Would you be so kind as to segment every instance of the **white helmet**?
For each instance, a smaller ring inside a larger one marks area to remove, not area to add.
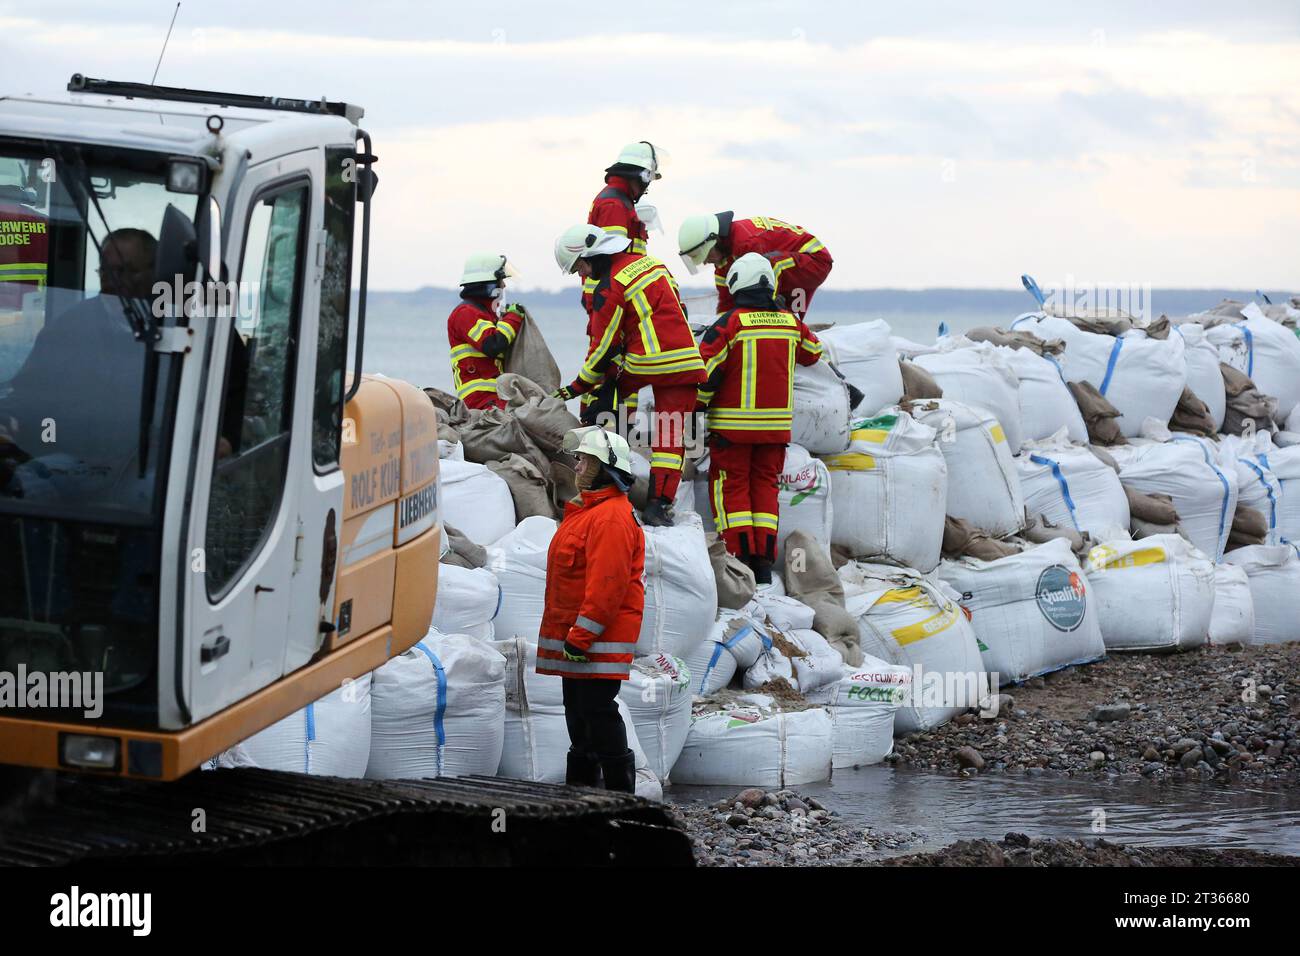
[[[564,274],[572,273],[579,258],[585,258],[622,251],[630,245],[630,240],[627,236],[612,232],[607,232],[599,227],[584,223],[569,228],[555,241],[555,260]]]
[[[774,274],[770,261],[760,253],[752,252],[742,256],[733,263],[726,276],[726,284],[729,292],[733,295],[748,289],[765,287],[769,293],[774,293],[776,286]]]
[[[500,254],[476,253],[469,256],[465,262],[460,285],[482,282],[494,282],[517,276],[515,272],[508,262],[506,256]]]
[[[572,454],[583,453],[591,455],[606,465],[617,469],[631,476],[632,471],[631,450],[626,440],[616,432],[604,428],[598,425],[591,425],[570,430],[565,433],[563,440],[563,450]]]
[[[690,275],[696,274],[721,235],[721,226],[719,216],[715,214],[688,217],[680,226],[678,235],[679,253]]]
[[[606,169],[606,173],[639,175],[641,180],[648,185],[652,181],[662,178],[661,170],[669,163],[669,157],[666,151],[647,141],[638,141],[624,146],[615,163]]]

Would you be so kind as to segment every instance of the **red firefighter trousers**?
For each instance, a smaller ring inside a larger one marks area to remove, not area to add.
[[[734,443],[715,434],[710,443],[710,499],[718,531],[723,537],[727,550],[743,559],[753,555],[775,561],[778,524],[778,479],[785,460],[786,443]]]

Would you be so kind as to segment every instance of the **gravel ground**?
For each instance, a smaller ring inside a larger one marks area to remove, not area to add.
[[[701,866],[1137,866],[1300,866],[1300,857],[1237,849],[1218,850],[1190,847],[1129,846],[1104,840],[1032,839],[1024,834],[1008,833],[1002,841],[964,840],[933,852],[900,853],[921,840],[919,834],[882,834],[849,826],[815,799],[787,789],[774,791],[751,788],[740,791],[734,799],[675,808],[694,843],[696,863]]]
[[[986,718],[967,712],[943,727],[898,740],[891,761],[919,768],[967,774],[998,772],[1059,775],[1139,774],[1154,779],[1189,779],[1234,782],[1300,781],[1300,692],[1283,684],[1300,674],[1300,643],[1234,649],[1209,647],[1174,655],[1117,654],[1095,664],[1066,669],[1003,691],[997,717]]]

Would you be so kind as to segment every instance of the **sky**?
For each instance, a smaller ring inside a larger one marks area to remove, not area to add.
[[[1014,287],[1024,271],[1049,284],[1300,289],[1300,2],[1182,2],[1059,4],[1036,2],[658,2],[653,4],[328,2],[203,4],[183,2],[157,83],[295,97],[328,97],[362,105],[379,160],[372,235],[371,288],[396,290],[454,285],[471,251],[504,252],[516,264],[521,288],[568,288],[551,255],[554,237],[585,217],[607,167],[625,143],[646,138],[667,149],[672,161],[649,193],[669,232],[651,235],[650,250],[691,285],[676,256],[676,227],[685,216],[728,209],[797,222],[826,242],[836,262],[827,288]],[[71,74],[149,81],[175,2],[0,2],[0,92],[60,92]]]

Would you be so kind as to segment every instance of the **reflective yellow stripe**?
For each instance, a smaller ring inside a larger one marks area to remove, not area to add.
[[[590,384],[599,381],[604,374],[597,370],[596,366],[609,351],[617,334],[621,327],[623,311],[621,306],[616,308],[604,332],[595,349],[589,356],[579,373],[579,377]]]
[[[479,392],[490,392],[494,394],[498,391],[494,379],[475,379],[457,388],[456,394],[458,398],[463,399],[469,395]]]
[[[773,531],[774,532],[778,530],[778,516],[774,514],[753,512],[753,523],[755,527]]]
[[[756,401],[757,343],[752,340],[746,340],[742,342],[741,385],[741,407],[747,409],[754,408]]]
[[[651,463],[651,467],[665,467],[680,471],[683,467],[683,456],[665,452],[652,452]]]
[[[652,257],[643,255],[617,272],[613,278],[626,288],[636,279],[651,270],[664,267],[662,263]]]
[[[724,274],[720,272],[715,272],[714,280],[715,282],[715,286],[726,288],[726,279]]]
[[[713,483],[713,510],[715,518],[715,526],[720,534],[728,529],[722,491],[726,476],[726,472],[720,469]]]
[[[453,347],[450,352],[453,362],[463,358],[488,358],[485,354],[478,350],[472,345],[463,344]]]
[[[727,512],[727,523],[729,528],[737,528],[747,526],[753,526],[753,521],[751,512]]]
[[[822,459],[830,470],[863,471],[874,469],[876,465],[875,460],[872,456],[859,453],[846,453],[837,455],[826,456]]]
[[[470,330],[468,334],[469,338],[479,338],[483,333],[496,330],[496,326],[494,322],[486,319],[479,319]]]
[[[801,338],[800,347],[806,352],[815,356],[822,356],[824,349],[820,340],[816,341]]]
[[[47,272],[7,272],[0,275],[0,281],[11,282],[24,282],[42,285],[46,282]]]
[[[773,264],[773,268],[774,278],[779,279],[781,273],[795,265],[793,258],[785,258]]]
[[[582,286],[584,293],[591,293],[599,286],[599,280],[594,277],[589,277],[584,280]]]
[[[777,311],[756,311],[747,313],[741,313],[738,317],[739,324],[743,327],[761,327],[765,328],[776,327],[784,327],[797,330],[797,322],[792,313]]]
[[[708,422],[711,429],[726,431],[788,431],[792,429],[792,418],[776,419],[768,421],[760,421],[740,419],[716,418],[710,415]]]
[[[804,244],[798,251],[804,254],[811,254],[823,250],[825,247],[823,243],[814,237]]]
[[[625,236],[628,234],[626,226],[616,225],[606,225],[597,227],[605,231],[619,234]]]
[[[631,244],[630,251],[635,254],[645,255],[647,248],[645,240],[639,239],[633,239]]]
[[[514,342],[517,332],[513,324],[507,321],[499,321],[496,326],[496,330],[502,334],[510,344]]]

